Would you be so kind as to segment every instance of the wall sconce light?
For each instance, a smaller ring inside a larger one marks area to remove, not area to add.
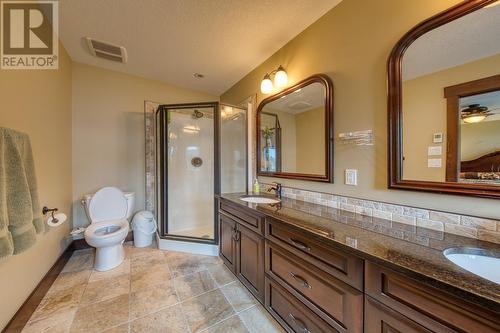
[[[272,92],[273,87],[273,83],[270,76],[274,75],[274,85],[279,88],[282,88],[286,86],[288,82],[288,77],[286,72],[284,68],[280,65],[278,68],[270,73],[266,73],[261,83],[261,92],[264,94],[268,94]]]

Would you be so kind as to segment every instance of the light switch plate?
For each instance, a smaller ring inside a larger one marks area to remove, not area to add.
[[[428,168],[440,168],[442,165],[442,159],[440,158],[430,158],[432,159],[428,159]]]
[[[346,169],[345,172],[345,184],[348,185],[357,186],[357,169]]]
[[[440,146],[429,146],[428,149],[428,156],[441,156],[442,154],[442,147]]]

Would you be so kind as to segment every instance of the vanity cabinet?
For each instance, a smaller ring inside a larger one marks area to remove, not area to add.
[[[366,327],[365,332],[381,332],[371,328],[372,323],[377,322],[379,326],[384,327],[390,316],[394,317],[392,321],[396,320],[401,315],[412,321],[426,329],[417,332],[434,332],[438,333],[457,332],[467,332],[496,333],[500,332],[500,324],[498,316],[491,311],[479,307],[434,288],[424,285],[405,276],[370,262],[365,261],[365,291],[367,295],[367,302],[371,304],[365,309]],[[383,306],[377,306],[378,302],[394,310],[385,312]],[[393,311],[397,312],[397,315],[393,315]]]
[[[220,235],[219,242],[219,252],[220,256],[226,265],[233,273],[235,272],[236,252],[236,247],[235,234],[237,230],[235,221],[222,213],[219,216]]]
[[[290,333],[324,333],[328,332],[353,333],[449,333],[453,332],[468,333],[500,333],[500,319],[497,312],[471,303],[464,299],[415,280],[400,272],[394,271],[383,264],[375,263],[368,257],[360,257],[351,249],[329,243],[314,233],[229,201],[221,200],[220,211],[220,255],[227,266],[249,290],[263,303],[270,314]]]
[[[363,293],[348,284],[319,268],[296,256],[273,242],[266,240],[266,274],[269,278],[266,300],[266,306],[280,315],[279,308],[276,308],[276,302],[281,305],[282,301],[276,301],[277,295],[273,295],[273,283],[279,284],[298,300],[297,301],[330,325],[330,331],[339,332],[353,332],[358,333],[362,332],[363,302]],[[297,319],[291,321],[296,325],[296,321],[306,323],[311,316],[305,312],[303,318],[297,314],[292,316]],[[289,322],[289,320],[280,316],[282,320]]]
[[[249,210],[222,201],[220,204],[219,216],[220,226],[220,241],[219,248],[220,256],[226,265],[258,300],[264,303],[264,239],[262,229],[263,229],[264,217]]]
[[[264,238],[260,235],[243,226],[244,225],[237,224],[236,249],[236,264],[235,274],[238,278],[259,300],[264,301]]]

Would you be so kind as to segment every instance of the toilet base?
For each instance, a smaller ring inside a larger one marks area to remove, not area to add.
[[[123,241],[122,243],[113,246],[96,248],[95,260],[95,264],[94,266],[95,270],[100,271],[105,271],[110,270],[120,265],[124,261],[125,255],[125,251],[123,245]]]

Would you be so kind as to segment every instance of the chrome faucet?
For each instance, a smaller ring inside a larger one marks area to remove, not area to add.
[[[272,187],[269,187],[267,191],[269,192],[274,191],[276,196],[276,197],[281,199],[282,195],[282,184],[275,182],[273,182],[271,186]]]

